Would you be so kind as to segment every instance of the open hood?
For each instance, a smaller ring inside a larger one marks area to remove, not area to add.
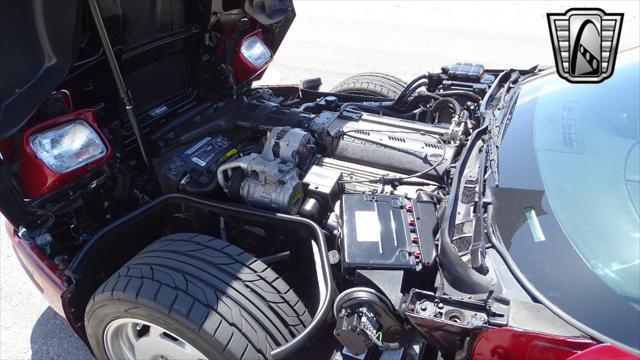
[[[163,102],[181,97],[219,96],[231,86],[243,86],[255,78],[243,78],[225,82],[237,51],[238,39],[247,34],[258,31],[271,52],[275,53],[295,15],[291,0],[98,0],[102,18],[125,80],[133,96],[138,112],[147,112]],[[2,40],[0,44],[0,140],[18,131],[33,115],[52,92],[61,89],[69,90],[76,108],[89,107],[109,113],[117,113],[117,98],[115,86],[87,1],[63,0],[25,0],[4,4],[0,13]]]

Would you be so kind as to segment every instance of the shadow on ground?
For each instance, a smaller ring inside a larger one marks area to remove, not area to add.
[[[80,338],[76,335],[63,318],[59,315],[49,306],[40,316],[33,327],[30,339],[31,351],[33,360],[50,359],[70,360],[93,359],[91,354]]]

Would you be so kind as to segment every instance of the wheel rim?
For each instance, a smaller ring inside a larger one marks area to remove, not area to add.
[[[141,359],[164,360],[191,359],[207,359],[204,355],[194,347],[174,334],[159,326],[145,321],[129,318],[125,318],[115,320],[108,324],[104,332],[104,343],[107,354],[110,359]]]

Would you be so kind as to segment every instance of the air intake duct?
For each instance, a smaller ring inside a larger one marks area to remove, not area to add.
[[[306,129],[308,125],[314,118],[313,114],[303,112],[297,109],[286,109],[277,104],[270,102],[258,102],[250,101],[240,106],[235,113],[234,120],[236,125],[254,130],[269,131],[276,127],[284,127],[301,128]]]

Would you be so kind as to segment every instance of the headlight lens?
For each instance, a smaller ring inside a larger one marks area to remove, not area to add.
[[[64,173],[72,170],[89,163],[105,155],[108,150],[102,140],[95,130],[83,120],[76,120],[71,122],[34,134],[29,137],[29,144],[36,154],[37,157],[41,160],[52,170],[59,173]]]
[[[244,57],[255,67],[259,67],[263,65],[271,59],[272,55],[271,51],[268,48],[258,36],[254,35],[244,39],[241,46],[241,52]]]

